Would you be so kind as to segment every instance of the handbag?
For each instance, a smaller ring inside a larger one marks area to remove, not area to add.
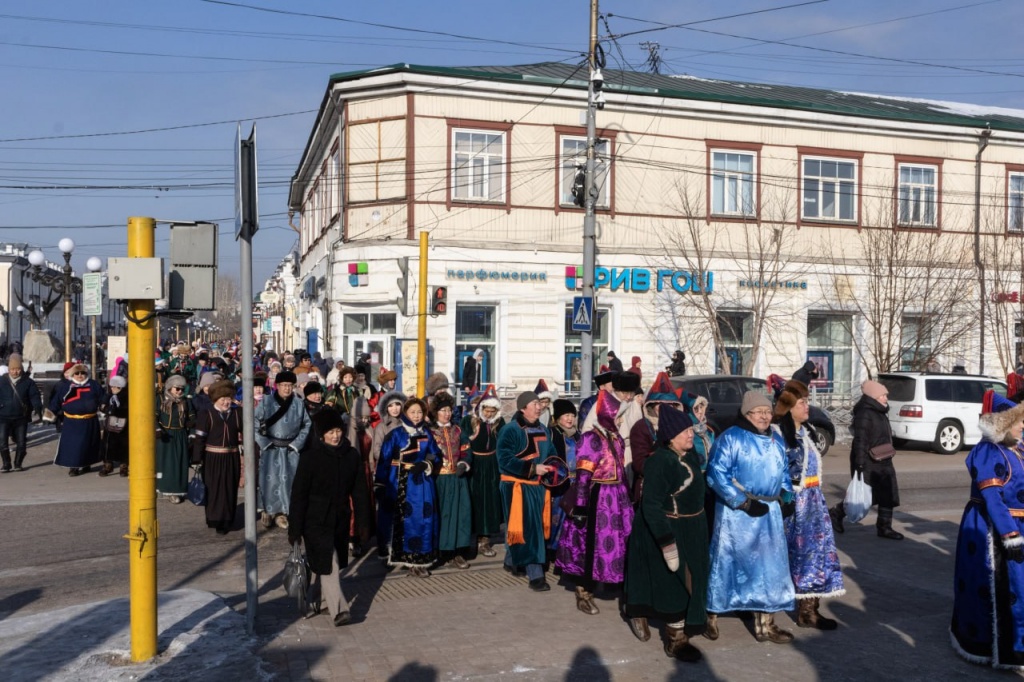
[[[288,596],[296,600],[300,613],[305,614],[307,607],[308,567],[305,556],[302,551],[300,543],[296,542],[292,545],[292,549],[285,563],[283,570],[283,585]]]
[[[571,516],[576,506],[577,492],[577,483],[574,478],[568,488],[559,500],[559,506],[566,516]]]
[[[863,481],[863,473],[857,472],[848,486],[843,506],[847,518],[853,523],[859,522],[866,516],[872,505],[872,494],[871,487]]]
[[[114,416],[107,416],[106,423],[106,432],[118,433],[122,432],[127,423],[127,418]]]
[[[203,477],[202,466],[197,466],[194,474],[188,485],[187,494],[188,499],[196,506],[205,506],[207,498],[207,489]]]
[[[882,462],[892,459],[896,453],[896,450],[891,442],[875,446],[869,449],[869,455],[872,460],[876,462]]]

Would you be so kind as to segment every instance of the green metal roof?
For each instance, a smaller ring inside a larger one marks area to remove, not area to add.
[[[705,79],[692,77],[603,69],[605,92],[637,94],[675,99],[708,101],[910,122],[1024,132],[1024,110],[1007,109],[962,103],[933,101],[802,87]],[[588,75],[586,66],[549,62],[528,65],[500,66],[447,67],[398,64],[367,70],[333,74],[330,79],[331,83],[361,79],[368,76],[399,72],[540,85],[546,87],[558,86],[586,90]]]

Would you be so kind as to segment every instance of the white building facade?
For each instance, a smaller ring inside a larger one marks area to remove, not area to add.
[[[789,374],[809,359],[820,365],[828,388],[843,390],[882,369],[950,367],[963,357],[969,369],[1002,376],[1020,357],[1024,184],[1024,111],[979,112],[943,105],[832,92],[605,71],[606,108],[599,112],[596,362],[613,349],[627,366],[639,355],[647,384],[678,348],[686,353],[689,373]],[[583,211],[573,201],[572,186],[585,155],[586,74],[570,65],[543,64],[468,70],[403,65],[333,76],[291,188],[290,209],[300,214],[298,315],[325,355],[354,361],[359,352],[370,352],[380,366],[409,370],[414,357],[420,278],[419,233],[428,232],[427,280],[431,295],[441,286],[448,296],[445,315],[427,314],[430,366],[459,383],[465,357],[483,348],[485,380],[511,391],[532,388],[540,377],[564,393],[579,390],[579,336],[570,330],[571,303],[581,283]]]

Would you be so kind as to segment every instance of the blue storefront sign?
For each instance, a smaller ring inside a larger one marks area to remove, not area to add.
[[[702,274],[687,271],[661,268],[653,270],[645,268],[609,268],[598,266],[595,270],[595,289],[606,288],[615,291],[645,293],[653,290],[658,292],[673,290],[679,293],[709,293],[713,291],[714,273],[709,271]],[[571,266],[566,269],[566,287],[571,290],[577,290],[582,284],[582,268]]]

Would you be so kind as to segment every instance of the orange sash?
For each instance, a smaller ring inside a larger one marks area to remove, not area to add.
[[[499,477],[501,481],[513,483],[513,489],[511,505],[507,527],[507,543],[511,545],[526,544],[523,519],[522,485],[540,485],[540,481],[526,480],[503,474]],[[545,488],[545,498],[543,512],[544,539],[550,539],[551,499],[550,489]]]

